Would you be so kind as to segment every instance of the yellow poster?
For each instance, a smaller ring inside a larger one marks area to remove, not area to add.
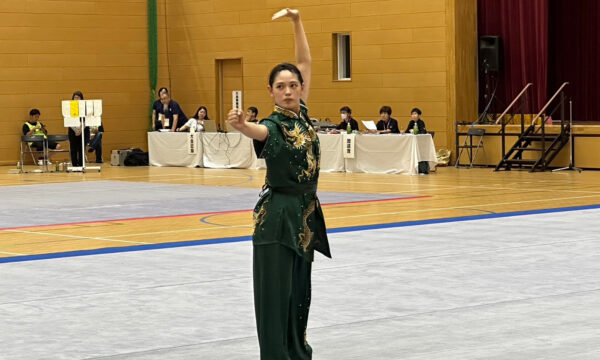
[[[78,118],[79,116],[79,102],[76,100],[70,102],[70,113],[72,118]]]

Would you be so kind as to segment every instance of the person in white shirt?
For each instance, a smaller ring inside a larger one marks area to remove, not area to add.
[[[200,106],[196,112],[194,117],[189,119],[182,127],[178,129],[179,132],[192,131],[200,132],[204,130],[204,120],[210,120],[208,116],[207,108],[204,106]]]

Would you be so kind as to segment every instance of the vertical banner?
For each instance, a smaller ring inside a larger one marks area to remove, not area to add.
[[[188,154],[192,155],[197,153],[199,144],[198,142],[199,140],[199,135],[196,131],[192,131],[188,133],[188,141],[187,146],[188,150]]]
[[[149,67],[150,102],[149,130],[152,130],[151,116],[152,118],[152,106],[154,102],[157,84],[158,70],[158,36],[157,13],[157,0],[148,0],[147,6],[148,20],[148,45]]]
[[[344,157],[345,158],[353,159],[355,156],[355,134],[349,134],[345,133],[347,134],[343,134]]]

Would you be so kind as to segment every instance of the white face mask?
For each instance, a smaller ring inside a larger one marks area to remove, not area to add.
[[[341,115],[341,119],[344,120],[348,119],[347,118],[347,114],[343,113]]]

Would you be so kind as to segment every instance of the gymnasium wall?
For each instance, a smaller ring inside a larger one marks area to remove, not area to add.
[[[159,86],[169,87],[173,96],[190,117],[200,104],[207,106],[212,119],[216,114],[216,60],[241,59],[243,79],[244,106],[257,105],[262,117],[270,112],[272,102],[266,90],[268,72],[276,63],[294,60],[292,27],[289,21],[270,22],[271,15],[284,6],[299,7],[312,51],[313,74],[309,108],[312,117],[339,122],[339,107],[349,105],[358,120],[378,120],[381,105],[391,105],[394,117],[405,128],[412,106],[421,108],[429,130],[436,132],[435,141],[438,148],[454,148],[454,120],[476,117],[476,66],[475,0],[397,0],[377,1],[355,0],[306,0],[294,2],[279,0],[158,0],[159,16]],[[17,161],[20,130],[31,108],[38,107],[51,133],[65,133],[60,112],[60,100],[69,99],[74,90],[81,90],[87,98],[104,99],[104,156],[106,161],[111,149],[135,146],[146,148],[146,131],[148,127],[148,77],[146,0],[87,0],[77,1],[43,0],[1,0],[0,8],[0,104],[6,111],[0,122],[5,130],[0,135],[0,164],[11,164]],[[333,33],[348,32],[352,37],[352,81],[333,81]]]
[[[103,120],[106,132],[104,139],[104,160],[109,160],[110,149],[126,147],[147,148],[146,132],[149,122],[149,100],[147,40],[147,2],[143,0],[92,0],[70,1],[48,0],[1,0],[0,5],[0,107],[4,110],[0,120],[0,164],[15,164],[18,158],[19,138],[23,123],[27,120],[30,108],[38,108],[41,112],[41,120],[52,134],[66,133],[61,114],[60,101],[71,98],[72,91],[81,90],[87,99],[103,99]],[[160,48],[159,83],[166,83],[166,50]],[[163,36],[165,30],[164,17],[159,16],[159,27]],[[161,1],[160,11],[164,11],[164,0]]]
[[[454,122],[456,118],[476,118],[476,0],[395,0],[387,1],[347,0],[307,0],[292,2],[280,0],[227,1],[213,0],[173,0],[167,2],[168,54],[173,96],[187,112],[192,112],[201,104],[207,106],[210,114],[216,114],[215,59],[242,59],[243,75],[244,107],[257,106],[262,117],[269,114],[273,103],[266,90],[268,72],[276,63],[294,60],[292,26],[289,21],[270,22],[271,14],[284,7],[298,7],[301,12],[313,58],[313,74],[309,108],[311,117],[339,122],[339,107],[349,105],[358,120],[377,120],[381,105],[389,105],[401,126],[406,128],[412,107],[420,107],[428,129],[435,132],[436,147],[454,148]],[[333,60],[332,33],[351,33],[352,81],[333,81]]]

